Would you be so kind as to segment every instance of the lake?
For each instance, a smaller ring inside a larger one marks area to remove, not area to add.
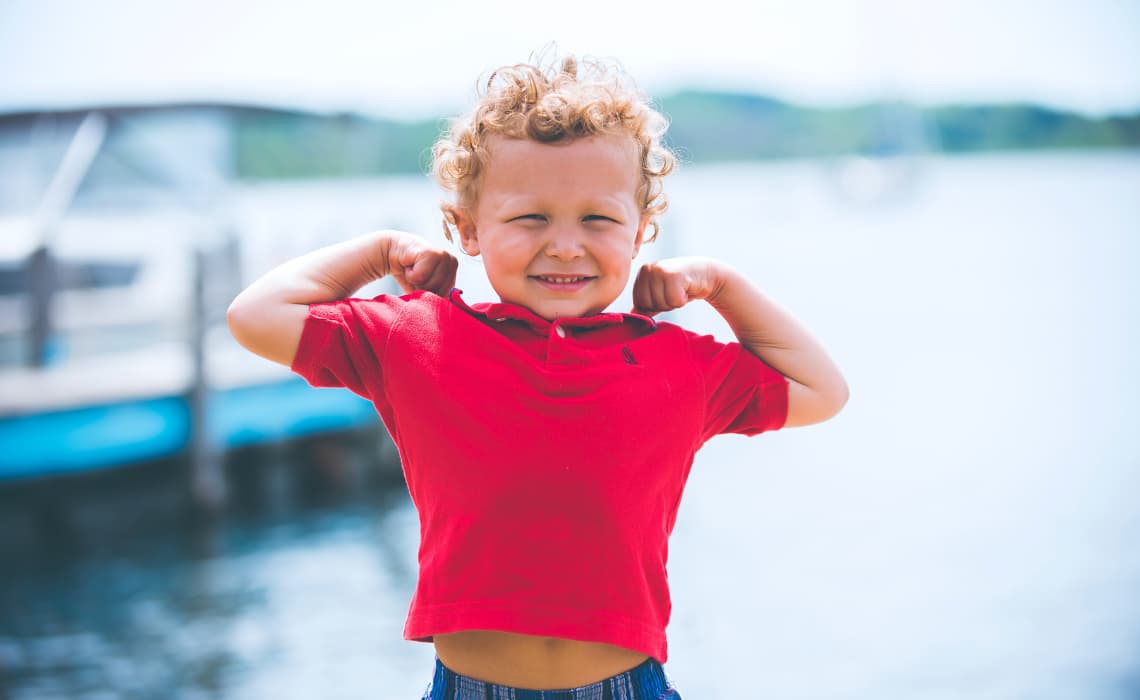
[[[1140,697],[1140,308],[1140,152],[935,157],[921,162],[903,189],[868,198],[889,175],[865,168],[846,181],[833,164],[806,162],[685,167],[669,183],[672,204],[659,242],[644,248],[642,258],[694,253],[728,259],[804,320],[825,343],[847,375],[853,396],[843,414],[826,424],[751,438],[721,436],[698,454],[672,541],[669,569],[674,602],[668,671],[687,698],[1118,700]],[[419,698],[430,678],[432,648],[400,639],[416,572],[417,518],[399,484],[342,496],[239,508],[212,524],[138,517],[128,494],[116,506],[117,526],[27,548],[11,532],[0,550],[0,698]],[[261,257],[286,256],[348,227],[400,226],[438,236],[437,193],[421,178],[247,186],[234,199]],[[728,338],[727,326],[705,306],[672,313],[672,320]],[[464,260],[458,283],[469,300],[488,297],[476,261]],[[755,686],[741,691],[728,679],[743,673]]]

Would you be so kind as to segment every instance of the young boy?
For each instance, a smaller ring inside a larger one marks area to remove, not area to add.
[[[405,232],[381,231],[313,252],[272,270],[239,295],[227,314],[232,333],[250,351],[291,367],[316,386],[344,386],[372,400],[397,445],[421,525],[420,573],[404,632],[408,639],[434,642],[438,659],[428,698],[679,698],[663,673],[670,603],[665,571],[668,541],[694,452],[718,432],[754,433],[827,420],[848,399],[845,381],[824,350],[800,324],[728,265],[706,258],[675,258],[642,266],[633,285],[634,314],[607,312],[629,281],[632,261],[666,206],[660,185],[674,158],[661,144],[665,121],[616,69],[566,58],[554,71],[527,64],[505,68],[492,75],[474,111],[456,121],[435,149],[435,175],[457,198],[443,205],[446,236],[456,233],[464,254],[479,255],[500,302],[470,304],[453,288],[457,261],[447,250]],[[651,317],[696,300],[708,302],[728,321],[739,342],[724,344]],[[407,295],[351,298],[367,282],[392,274]]]

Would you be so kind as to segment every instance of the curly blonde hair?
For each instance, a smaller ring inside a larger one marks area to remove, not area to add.
[[[487,164],[489,138],[496,136],[550,143],[596,135],[628,135],[638,146],[641,176],[636,198],[653,231],[645,240],[654,240],[659,230],[657,218],[669,205],[663,191],[663,179],[676,167],[676,157],[661,141],[669,123],[619,66],[593,59],[565,56],[556,68],[524,63],[498,68],[481,87],[473,110],[451,121],[450,128],[433,146],[432,174],[444,189],[456,193],[456,202],[442,202],[444,236],[451,241],[456,209],[473,209],[477,201],[480,175]]]

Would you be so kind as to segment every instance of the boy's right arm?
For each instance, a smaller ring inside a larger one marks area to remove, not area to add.
[[[448,251],[431,245],[419,236],[389,230],[368,234],[320,249],[289,261],[265,274],[237,296],[227,310],[227,321],[232,334],[243,347],[262,357],[287,366],[292,365],[311,304],[345,299],[371,281],[391,274],[406,293],[421,288],[444,296],[454,285],[458,260]]]

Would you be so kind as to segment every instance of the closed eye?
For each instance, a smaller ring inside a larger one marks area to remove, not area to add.
[[[599,215],[589,215],[583,218],[584,221],[606,221],[616,223],[621,223],[616,220],[610,217]]]
[[[521,215],[523,216],[514,217],[511,221],[526,220],[541,221],[545,221],[544,215],[534,214]]]

